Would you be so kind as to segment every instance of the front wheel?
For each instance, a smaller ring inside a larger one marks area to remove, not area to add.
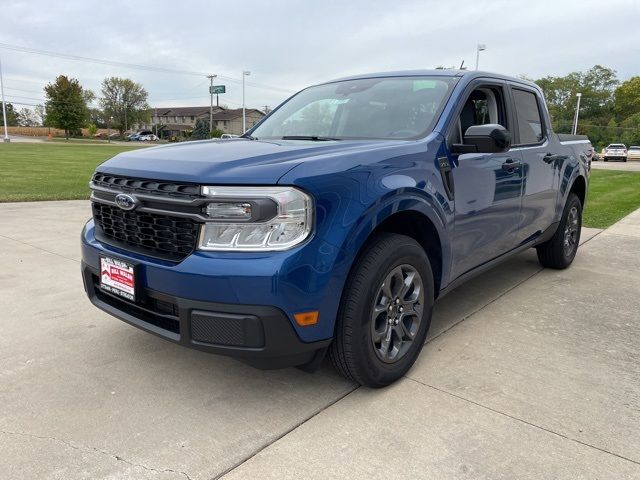
[[[356,262],[345,287],[336,325],[336,335],[329,352],[333,364],[340,373],[360,384],[371,387],[383,387],[402,377],[415,362],[424,344],[430,322],[434,298],[434,284],[430,262],[423,248],[412,238],[402,235],[387,233],[381,233],[375,235],[367,244]]]
[[[539,261],[544,267],[558,269],[563,269],[568,267],[573,261],[578,249],[582,224],[582,205],[579,198],[574,193],[570,193],[567,200],[559,226],[552,238],[546,242],[536,247]]]

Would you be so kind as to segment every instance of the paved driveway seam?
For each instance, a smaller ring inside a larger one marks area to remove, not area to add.
[[[616,453],[576,439],[566,435],[528,421],[523,419],[501,411],[454,393],[435,386],[420,381],[408,376],[404,377],[416,383],[464,401],[492,412],[501,415],[552,434],[562,438],[599,451],[611,455],[638,465],[640,465],[640,461],[635,460]]]
[[[228,468],[219,474],[211,478],[211,480],[216,480],[220,479],[250,460],[261,452],[291,433],[327,409],[335,405],[346,397],[360,388],[360,386],[354,385],[353,388],[348,391],[330,403],[318,410],[308,417],[302,420],[275,438],[270,442],[256,449],[236,464]]]
[[[44,252],[58,256],[65,259],[73,261],[80,264],[80,261],[76,259],[69,257],[60,254],[26,242],[4,235],[0,234],[0,237],[20,244],[25,245]]]
[[[440,332],[426,341],[424,345],[438,338],[451,330],[474,315],[478,313],[504,296],[520,286],[534,277],[544,270],[544,267],[540,267],[537,271],[509,288],[487,303],[461,318],[461,319],[454,323],[444,330]],[[590,238],[580,243],[581,247],[596,237],[605,230],[602,230],[594,235]],[[462,286],[458,288],[464,287]]]

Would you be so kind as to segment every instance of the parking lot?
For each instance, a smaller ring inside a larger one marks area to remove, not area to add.
[[[640,209],[605,231],[583,229],[583,245],[573,266],[565,271],[542,270],[530,250],[458,289],[437,303],[429,341],[416,365],[403,380],[384,390],[357,388],[337,375],[328,364],[313,375],[294,369],[261,372],[230,359],[184,349],[122,323],[91,306],[82,291],[79,261],[79,232],[90,211],[87,201],[0,204],[0,295],[2,335],[0,339],[0,433],[2,478],[90,479],[337,478],[583,478],[640,479]]]
[[[615,170],[635,172],[640,172],[640,161],[616,162],[612,162],[596,161],[592,163],[592,168],[610,170]]]

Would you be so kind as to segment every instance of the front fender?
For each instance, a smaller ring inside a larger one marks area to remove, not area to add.
[[[343,243],[340,247],[340,256],[351,259],[350,269],[358,253],[371,234],[387,219],[398,212],[412,211],[424,215],[434,226],[438,234],[442,257],[442,279],[448,278],[451,257],[450,242],[447,241],[449,224],[444,210],[436,197],[417,189],[401,189],[390,192],[378,201],[368,206],[361,216],[348,233]]]

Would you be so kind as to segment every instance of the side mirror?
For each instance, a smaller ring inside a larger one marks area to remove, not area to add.
[[[468,128],[464,135],[463,144],[453,144],[451,148],[452,152],[461,154],[466,153],[499,153],[507,151],[511,145],[511,134],[506,128],[498,124],[487,124],[483,125],[475,125]]]

